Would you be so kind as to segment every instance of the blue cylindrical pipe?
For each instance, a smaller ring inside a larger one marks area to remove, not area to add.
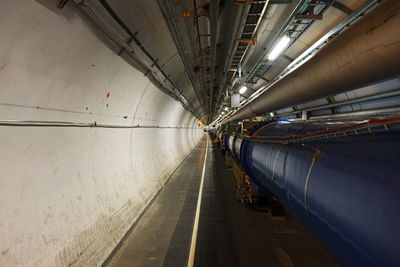
[[[270,142],[264,139],[253,139],[237,138],[233,141],[240,143],[240,151],[238,159],[253,182],[266,188],[276,196],[296,217],[305,228],[328,249],[333,256],[344,266],[400,266],[400,127],[382,125],[382,127],[374,129],[365,128],[354,131],[348,131],[345,135],[308,141],[290,142]],[[319,130],[333,126],[330,124],[292,124],[288,125],[275,125],[267,128],[259,134],[265,137],[299,134],[312,130]],[[238,144],[234,144],[236,157]]]
[[[229,142],[230,134],[226,133],[228,134],[225,134],[223,138],[224,140],[224,146],[226,151],[230,152],[229,147]]]
[[[234,158],[236,159],[234,160],[240,161],[240,154],[242,142],[243,139],[240,137],[235,137],[233,145],[233,149],[232,153]]]

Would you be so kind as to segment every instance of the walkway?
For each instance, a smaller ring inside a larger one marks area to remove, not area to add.
[[[153,203],[139,221],[129,237],[112,259],[108,265],[117,267],[150,266],[188,266],[189,255],[193,256],[194,266],[300,266],[337,266],[335,262],[320,245],[304,232],[295,220],[290,217],[284,222],[272,221],[267,213],[247,209],[240,203],[235,200],[234,195],[236,187],[231,168],[225,165],[225,156],[221,155],[219,147],[204,137],[193,151],[176,171],[167,186],[162,190]],[[204,182],[199,215],[197,235],[194,229],[200,184],[203,172],[204,167]],[[191,246],[192,236],[198,240]]]

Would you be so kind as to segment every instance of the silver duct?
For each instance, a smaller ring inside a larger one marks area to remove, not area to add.
[[[387,0],[325,46],[316,56],[275,84],[224,122],[244,119],[250,114],[266,113],[326,96],[354,89],[379,81],[391,78],[400,74],[400,0]]]

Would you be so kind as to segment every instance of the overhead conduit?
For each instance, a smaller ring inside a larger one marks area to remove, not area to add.
[[[244,119],[250,114],[260,114],[295,105],[318,98],[356,88],[399,75],[400,63],[400,36],[397,31],[400,24],[400,2],[395,0],[387,0],[329,43],[314,57],[297,69],[290,73],[284,78],[278,81],[262,94],[242,108],[224,122]]]
[[[165,79],[164,82],[159,81],[156,76],[152,72],[152,70],[146,67],[142,62],[138,62],[135,60],[136,65],[141,65],[142,70],[145,74],[158,88],[172,97],[176,100],[181,102],[182,106],[189,111],[195,116],[199,118],[201,117],[194,108],[192,103],[184,96],[182,90],[178,88],[174,82],[172,81],[159,64],[143,45],[139,39],[136,36],[122,20],[115,12],[110,5],[106,0],[99,0],[99,2],[102,6],[116,23],[125,31],[136,45],[149,60],[151,61],[152,65],[151,67],[155,66],[159,71]],[[91,10],[90,6],[82,1],[78,6],[91,17],[95,17],[96,23],[100,24],[101,18],[98,18],[96,13]],[[173,88],[172,90],[166,87],[165,84],[166,80],[171,84]],[[130,48],[128,43],[124,45]],[[125,46],[124,49],[120,51],[124,51],[125,51]],[[103,31],[106,29],[100,29]],[[174,92],[175,89],[178,92]],[[121,57],[124,53],[122,52]],[[132,60],[131,58],[128,59]]]

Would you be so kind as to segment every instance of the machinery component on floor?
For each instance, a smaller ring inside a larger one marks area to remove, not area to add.
[[[400,117],[389,119],[382,119],[359,122],[316,122],[283,124],[273,123],[265,126],[258,131],[257,136],[242,137],[225,134],[225,149],[240,163],[254,185],[267,189],[287,208],[314,237],[320,241],[343,266],[400,266],[400,233],[398,226],[400,219]]]
[[[246,174],[241,167],[238,162],[234,162],[232,170],[236,181],[235,199],[242,203],[245,207],[253,209],[260,211],[262,210],[266,211],[268,206],[268,195],[265,194],[265,192],[256,192],[255,188],[252,185],[250,178]]]
[[[250,184],[245,182],[246,183],[237,183],[236,195],[236,199],[244,204],[249,205],[250,205],[254,202],[253,201],[251,193],[251,186]]]
[[[255,192],[252,191],[251,183],[245,173],[239,165],[239,164],[235,162],[232,169],[236,182],[236,186],[235,199],[239,201],[246,205],[250,205],[254,203],[253,197]]]

